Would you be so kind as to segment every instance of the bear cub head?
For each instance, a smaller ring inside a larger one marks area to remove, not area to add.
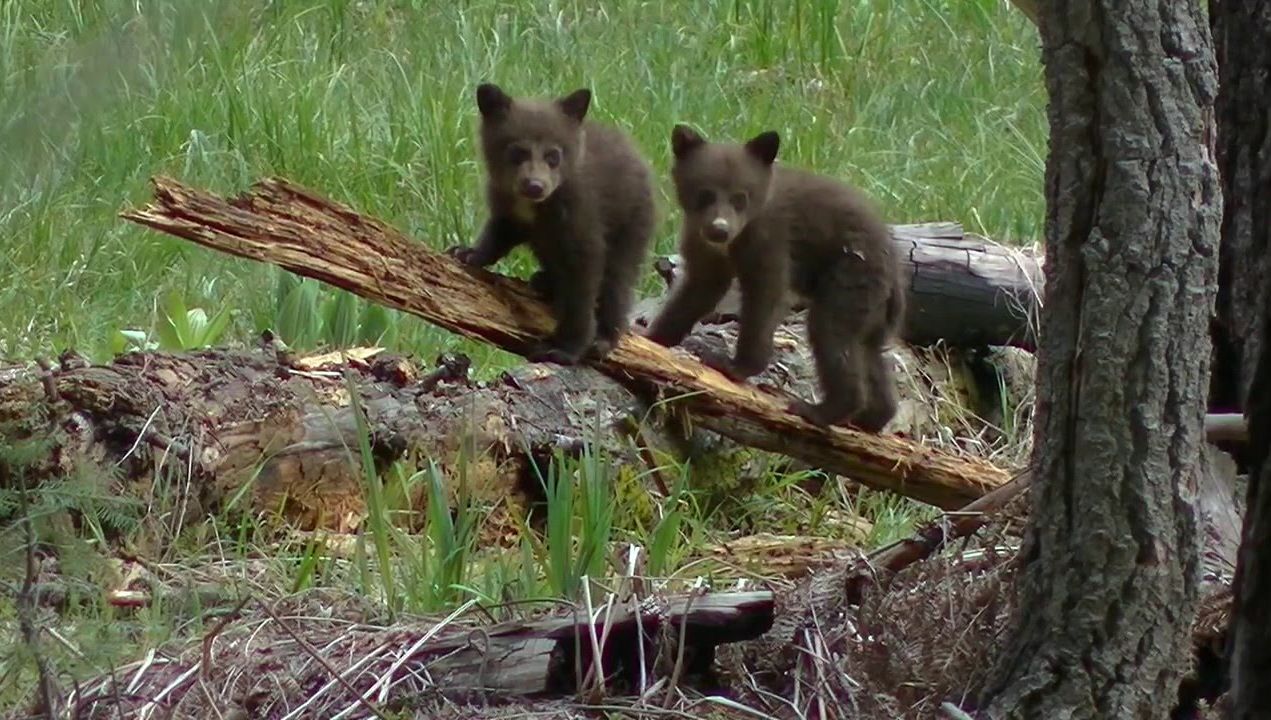
[[[686,125],[678,124],[672,130],[671,141],[674,158],[672,175],[677,201],[683,211],[685,232],[690,237],[703,239],[709,243],[725,246],[741,234],[749,222],[760,214],[769,197],[780,136],[774,131],[763,132],[743,144],[707,141],[701,134]]]
[[[489,178],[495,187],[530,208],[546,201],[576,174],[582,160],[583,142],[583,122],[591,102],[591,91],[584,88],[554,100],[511,97],[495,84],[486,83],[478,87],[476,97],[481,119],[480,136],[484,161]]]

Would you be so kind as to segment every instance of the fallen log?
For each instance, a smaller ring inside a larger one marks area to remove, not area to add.
[[[910,274],[910,291],[907,321],[901,338],[910,345],[921,346],[939,343],[948,348],[973,348],[985,346],[1017,347],[1032,353],[1035,349],[1035,326],[1044,282],[1039,259],[1030,250],[1006,248],[985,240],[965,237],[960,226],[952,222],[893,226],[893,240],[901,250]],[[1247,444],[1247,424],[1242,414],[1210,413],[1205,416],[1206,439],[1231,451]],[[736,281],[704,323],[733,323],[739,318],[740,298]],[[679,256],[673,255],[657,259],[653,266],[668,288],[683,274]],[[640,326],[650,322],[661,301],[644,306],[634,320]]]
[[[276,265],[423,318],[446,329],[523,355],[552,326],[549,312],[524,282],[462,265],[411,240],[389,226],[278,178],[261,181],[249,193],[230,201],[165,178],[154,179],[155,201],[146,208],[123,212],[124,218],[226,253]],[[594,368],[642,393],[657,392],[673,406],[688,411],[694,423],[743,444],[784,454],[873,487],[894,491],[943,508],[959,507],[1008,480],[1008,473],[984,460],[956,457],[899,437],[867,435],[843,428],[820,429],[785,411],[787,400],[749,385],[736,384],[682,352],[668,350],[630,333]]]
[[[433,462],[444,471],[462,460],[467,494],[489,509],[485,531],[497,538],[503,530],[512,532],[525,513],[524,503],[538,497],[534,463],[544,463],[559,451],[571,456],[586,441],[619,462],[637,463],[635,445],[623,431],[624,420],[642,415],[645,408],[623,386],[582,366],[545,372],[546,366],[525,365],[486,385],[470,381],[464,356],[442,356],[435,371],[422,372],[403,358],[365,348],[300,359],[268,346],[253,350],[211,350],[188,353],[136,352],[98,366],[68,352],[55,365],[0,368],[0,442],[36,438],[47,446],[33,457],[27,474],[37,480],[77,476],[95,466],[117,468],[117,472],[86,475],[117,484],[99,491],[140,501],[154,498],[167,484],[154,481],[176,466],[186,487],[169,520],[174,527],[235,504],[239,511],[279,519],[293,527],[344,532],[359,529],[367,514],[357,419],[348,394],[358,393],[374,459],[380,470],[407,456]],[[416,484],[400,500],[406,507],[422,507],[423,484]],[[402,519],[421,522],[423,515],[409,514]],[[0,476],[0,490],[10,479]]]
[[[950,347],[1012,346],[1035,351],[1037,318],[1044,281],[1040,260],[1031,249],[1007,247],[963,233],[961,226],[953,222],[892,226],[893,239],[908,275],[909,296],[902,340],[912,345],[926,346],[939,342]],[[737,318],[741,304],[736,280],[709,319],[719,321]],[[682,272],[678,255],[657,259],[655,269],[669,287]]]
[[[709,666],[717,646],[758,637],[773,624],[773,595],[769,590],[644,599],[588,610],[584,608],[539,619],[489,624],[467,622],[405,623],[383,628],[331,617],[322,611],[280,613],[262,604],[263,617],[237,619],[174,657],[148,658],[79,684],[66,701],[84,717],[128,716],[205,717],[211,714],[240,717],[274,717],[289,711],[300,717],[332,717],[349,708],[381,711],[403,707],[433,692],[458,701],[550,695],[567,696],[578,693],[590,668],[599,662],[607,692],[641,694],[675,664],[658,664],[659,654],[679,650],[660,646],[662,638],[681,638],[695,665]]]
[[[679,419],[654,412],[628,388],[587,367],[529,363],[515,366],[488,383],[469,380],[466,357],[443,355],[434,369],[374,348],[351,348],[315,356],[294,357],[266,334],[257,348],[246,350],[217,349],[185,353],[132,352],[98,365],[69,352],[57,361],[0,366],[0,444],[37,436],[46,447],[31,456],[27,476],[36,484],[67,477],[91,477],[104,484],[95,492],[153,508],[175,529],[212,511],[244,512],[271,525],[276,519],[293,528],[341,532],[359,529],[367,512],[357,419],[350,401],[351,390],[359,397],[372,454],[381,469],[401,460],[414,469],[437,464],[451,501],[460,489],[487,514],[482,526],[483,546],[514,541],[527,504],[543,499],[536,471],[555,455],[579,456],[585,444],[616,462],[615,489],[636,513],[654,512],[649,494],[667,496],[675,481],[663,477],[663,465],[693,462],[695,490],[717,498],[744,490],[751,484],[749,454],[719,434],[697,429],[687,434]],[[901,348],[901,411],[890,427],[913,438],[932,435],[941,425],[936,409],[943,403],[974,406],[960,395],[963,378],[949,373],[947,358],[935,350],[918,357]],[[815,390],[814,370],[797,319],[779,330],[773,367],[757,378],[762,386],[806,396]],[[395,518],[411,529],[422,521],[423,485],[389,475]],[[690,349],[720,352],[735,341],[735,324],[705,326],[688,339]],[[991,426],[973,422],[965,431],[980,442]],[[174,470],[183,492],[170,494]],[[1025,403],[1026,387],[1009,404]]]

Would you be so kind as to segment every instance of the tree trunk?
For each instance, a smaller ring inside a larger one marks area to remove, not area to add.
[[[1218,160],[1223,184],[1224,204],[1217,313],[1214,324],[1215,363],[1211,395],[1215,409],[1243,410],[1247,403],[1250,384],[1259,353],[1259,313],[1268,245],[1267,222],[1271,221],[1271,178],[1268,174],[1268,104],[1266,96],[1271,87],[1266,73],[1271,72],[1271,9],[1264,3],[1243,3],[1230,0],[1212,0],[1211,14],[1220,70],[1220,89],[1216,110],[1218,129]]]
[[[1246,410],[1249,420],[1249,479],[1243,540],[1234,585],[1234,606],[1230,630],[1231,717],[1236,720],[1265,717],[1271,705],[1271,687],[1266,680],[1271,670],[1271,560],[1266,553],[1271,544],[1271,468],[1271,351],[1271,295],[1266,280],[1271,264],[1271,131],[1271,8],[1268,4],[1212,0],[1211,13],[1220,69],[1220,91],[1218,99],[1219,160],[1223,179],[1224,205],[1218,331],[1216,335],[1216,355],[1226,394]]]
[[[1046,2],[1041,23],[1051,132],[1047,179],[1046,289],[1038,358],[1033,510],[1025,549],[1017,625],[984,699],[993,718],[1163,718],[1172,707],[1186,656],[1188,630],[1196,608],[1199,574],[1196,493],[1209,367],[1208,322],[1215,295],[1220,193],[1212,153],[1212,104],[1217,84],[1209,30],[1199,2]]]
[[[1251,720],[1265,717],[1271,705],[1271,629],[1271,557],[1267,557],[1271,542],[1271,463],[1267,460],[1271,445],[1271,352],[1263,351],[1254,376],[1250,405],[1250,433],[1253,458],[1250,470],[1243,536],[1234,585],[1234,605],[1230,630],[1231,720]],[[1264,309],[1262,348],[1271,338],[1271,306]]]

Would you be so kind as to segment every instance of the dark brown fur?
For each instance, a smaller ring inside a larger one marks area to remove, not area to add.
[[[532,360],[576,363],[585,353],[598,358],[607,354],[627,327],[639,272],[648,250],[655,218],[651,171],[626,136],[617,130],[585,120],[591,96],[586,88],[551,101],[510,97],[493,84],[482,84],[476,94],[481,117],[480,140],[487,177],[488,218],[474,247],[452,249],[454,255],[468,264],[485,267],[496,262],[521,243],[527,243],[542,268],[531,278],[531,285],[552,302],[556,325],[554,333],[529,355]]]
[[[712,143],[682,124],[671,133],[675,159],[672,173],[678,202],[684,214],[680,246],[686,273],[645,335],[669,347],[680,343],[699,319],[714,308],[736,276],[741,292],[740,331],[733,359],[706,359],[737,380],[762,372],[771,361],[773,332],[787,313],[794,295],[807,299],[807,328],[824,398],[818,405],[796,400],[790,409],[819,425],[847,422],[865,431],[878,432],[895,414],[897,402],[891,368],[882,351],[898,331],[905,311],[905,287],[898,259],[887,228],[870,202],[853,189],[830,178],[774,164],[779,143],[777,132],[764,132],[744,144]]]

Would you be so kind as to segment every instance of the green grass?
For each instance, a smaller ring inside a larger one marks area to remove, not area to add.
[[[872,491],[849,495],[833,484],[814,496],[797,485],[807,473],[784,475],[770,469],[762,480],[763,492],[707,511],[686,467],[669,497],[658,500],[654,520],[646,527],[611,500],[618,467],[601,452],[586,450],[577,458],[555,457],[541,472],[545,498],[541,531],[522,525],[519,550],[486,545],[480,540],[487,508],[471,500],[461,458],[457,475],[448,481],[432,462],[416,472],[400,461],[380,477],[369,464],[362,467],[368,516],[364,531],[339,553],[315,536],[274,531],[242,512],[226,511],[175,531],[170,526],[185,501],[174,495],[157,494],[152,504],[104,493],[100,480],[87,472],[60,481],[46,482],[24,496],[15,488],[0,487],[0,654],[0,705],[25,699],[34,681],[33,655],[17,633],[13,592],[24,583],[27,526],[16,518],[30,517],[35,538],[57,557],[57,573],[43,579],[73,592],[66,610],[39,612],[58,634],[56,642],[42,636],[39,651],[62,674],[84,680],[168,643],[175,653],[204,634],[243,596],[271,603],[313,591],[348,593],[364,598],[380,620],[390,622],[401,613],[437,616],[477,603],[497,619],[508,619],[530,608],[584,602],[587,587],[597,600],[619,585],[625,557],[611,556],[613,541],[631,542],[645,550],[647,578],[668,580],[667,591],[684,591],[699,575],[726,587],[737,572],[701,562],[721,540],[750,532],[836,536],[841,530],[827,516],[863,516],[875,524],[867,546],[881,545],[912,532],[915,522],[930,518],[902,498]],[[147,568],[153,603],[133,612],[110,606],[102,591],[115,588],[123,571],[113,564],[119,556],[134,557]],[[24,464],[44,456],[41,442],[0,447],[0,461],[22,473]],[[426,484],[425,508],[413,508],[423,519],[417,533],[404,528],[407,486]],[[370,460],[369,437],[362,426],[358,443],[347,449],[352,462]],[[63,512],[79,518],[79,529],[71,528]],[[764,568],[741,568],[758,577]]]
[[[261,265],[229,258],[118,220],[119,209],[148,200],[148,176],[163,173],[231,194],[264,175],[281,174],[392,222],[435,249],[471,240],[483,217],[480,170],[475,151],[475,84],[493,79],[515,94],[557,94],[584,84],[594,89],[593,115],[632,131],[662,178],[657,252],[672,251],[676,216],[667,195],[670,127],[683,120],[713,137],[738,139],[771,127],[783,133],[782,160],[842,177],[876,196],[893,222],[952,220],[998,240],[1030,242],[1040,237],[1045,209],[1041,192],[1046,132],[1036,30],[1004,0],[701,0],[398,1],[388,2],[105,0],[9,0],[0,4],[0,308],[0,359],[51,355],[71,346],[100,361],[126,346],[176,347],[247,340],[267,326],[298,347],[375,341],[428,359],[446,349],[468,352],[483,375],[499,371],[516,359],[441,331],[413,317],[369,310],[359,301]],[[367,477],[371,518],[354,559],[336,557],[316,543],[265,544],[251,522],[218,518],[160,535],[165,564],[240,568],[244,586],[281,595],[320,587],[353,587],[397,611],[432,612],[476,599],[486,604],[567,595],[609,562],[596,554],[606,539],[629,540],[650,549],[655,575],[674,575],[689,556],[733,532],[838,534],[833,518],[860,514],[874,522],[873,545],[907,534],[922,517],[911,503],[875,492],[845,498],[832,486],[814,498],[800,487],[801,476],[770,471],[724,507],[694,489],[689,467],[677,470],[675,497],[661,501],[651,520],[601,502],[614,487],[613,465],[587,457],[552,475],[553,504],[541,539],[525,531],[519,550],[484,557],[477,546],[474,508],[443,506],[436,468],[394,467],[388,478]],[[77,675],[105,670],[169,639],[197,637],[208,628],[198,612],[162,605],[128,616],[92,601],[60,629],[73,651],[46,643],[61,669]],[[88,557],[109,531],[140,537],[154,532],[132,509],[70,480],[35,499],[41,509],[77,508],[104,520],[76,541]],[[431,498],[423,532],[410,535],[389,524],[401,486],[422,484]],[[31,668],[0,652],[0,700],[9,701],[29,689]],[[499,269],[526,277],[529,258],[516,252]],[[13,605],[0,601],[0,626],[12,626]],[[0,494],[0,516],[14,512],[13,498]],[[8,551],[2,561],[17,569],[18,555]],[[587,479],[571,496],[572,474]],[[659,286],[649,271],[643,291]]]
[[[74,347],[96,358],[107,357],[118,329],[158,329],[165,293],[178,291],[188,307],[235,311],[226,338],[242,339],[280,323],[279,272],[133,226],[115,217],[120,208],[148,200],[147,177],[162,172],[223,192],[237,192],[262,175],[280,173],[382,217],[435,248],[471,239],[482,217],[473,92],[479,80],[496,80],[515,93],[555,94],[583,84],[595,88],[594,116],[629,128],[659,171],[663,199],[658,251],[672,249],[675,216],[666,196],[669,128],[677,121],[693,122],[711,137],[738,137],[772,127],[783,134],[782,159],[849,179],[877,197],[893,221],[955,220],[997,239],[1030,241],[1040,236],[1045,125],[1036,32],[1005,0],[803,0],[603,1],[328,2],[304,1],[210,3],[167,0],[10,0],[0,6],[0,179],[0,333],[0,356],[24,358]],[[468,350],[483,370],[508,362],[497,352],[463,343],[413,317],[398,320],[390,345],[430,357],[443,345]],[[519,252],[501,268],[524,276],[528,259]],[[657,287],[650,271],[644,290]]]

